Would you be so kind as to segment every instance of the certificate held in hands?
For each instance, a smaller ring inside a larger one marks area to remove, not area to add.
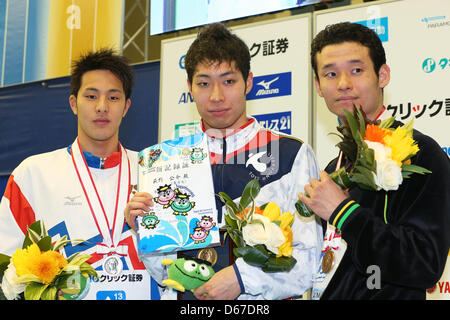
[[[155,253],[168,253],[183,250],[197,249],[212,246],[219,245],[219,230],[217,224],[217,214],[209,154],[206,135],[201,133],[163,142],[147,148],[139,152],[138,187],[139,192],[147,192],[153,196],[154,206],[144,217],[138,217],[136,222],[138,243],[138,255],[143,255]]]

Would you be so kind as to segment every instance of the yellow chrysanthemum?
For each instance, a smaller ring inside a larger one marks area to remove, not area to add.
[[[279,254],[276,256],[279,257],[283,256],[287,257],[291,257],[293,252],[292,243],[288,242],[284,242],[279,248]]]
[[[33,244],[24,249],[16,249],[16,252],[12,256],[12,261],[16,269],[16,272],[19,277],[24,275],[31,274],[33,269],[34,260],[38,259],[41,253],[39,248],[37,244]]]
[[[44,284],[48,284],[52,282],[55,277],[59,273],[61,269],[59,266],[60,262],[54,259],[53,255],[47,254],[47,252],[38,257],[40,258],[35,261],[34,267],[33,274],[39,277]]]
[[[289,226],[294,219],[294,215],[293,215],[289,212],[283,212],[285,213],[281,214],[277,220],[278,220],[281,222],[280,227],[282,230]]]
[[[278,257],[282,256],[291,257],[293,250],[292,245],[293,237],[293,233],[290,227],[290,225],[294,219],[294,215],[289,212],[285,212],[281,215],[281,210],[279,206],[274,202],[269,202],[264,209],[262,213],[265,217],[269,218],[271,222],[279,221],[279,226],[282,231],[286,241],[278,248],[279,252]]]
[[[280,214],[281,210],[279,206],[275,203],[273,202],[269,202],[266,206],[263,212],[263,215],[269,218],[272,222],[279,219]]]
[[[33,244],[25,249],[17,249],[12,258],[18,277],[22,276],[32,274],[38,277],[45,284],[52,282],[56,275],[60,273],[61,268],[67,265],[67,261],[59,252],[51,251],[41,252],[37,244]]]
[[[418,145],[414,144],[415,142],[405,129],[401,127],[397,127],[392,134],[384,137],[384,142],[386,146],[390,147],[392,151],[391,156],[392,160],[394,161],[401,167],[403,162],[407,157],[411,155],[415,155],[419,150]]]

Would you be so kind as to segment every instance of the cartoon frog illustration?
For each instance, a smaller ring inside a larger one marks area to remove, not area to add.
[[[191,162],[194,164],[195,163],[201,163],[206,157],[206,153],[203,152],[203,148],[193,148],[190,155]]]
[[[153,211],[149,214],[145,215],[142,219],[141,225],[146,228],[149,229],[154,229],[160,221]]]
[[[162,283],[176,290],[183,292],[186,290],[192,291],[199,287],[208,281],[215,273],[209,262],[200,259],[188,257],[183,257],[174,261],[170,259],[163,259],[161,263],[164,265],[170,265],[167,272],[168,276],[168,279],[162,281]]]
[[[183,215],[187,215],[188,212],[195,206],[195,202],[191,202],[189,201],[190,195],[179,192],[171,203],[170,205],[171,207],[174,211],[174,215],[177,215],[181,213]]]
[[[158,203],[164,206],[162,207],[164,208],[168,208],[171,204],[171,203],[179,192],[178,187],[174,190],[172,189],[170,184],[168,185],[160,186],[157,190],[158,196],[154,198],[154,202]]]

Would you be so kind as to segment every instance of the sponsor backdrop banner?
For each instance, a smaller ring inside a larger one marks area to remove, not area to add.
[[[450,80],[450,63],[447,46],[444,39],[450,39],[450,2],[446,0],[404,0],[378,2],[372,5],[360,5],[340,10],[331,10],[321,11],[315,14],[315,35],[327,25],[343,21],[358,22],[376,30],[386,50],[387,62],[391,69],[391,82],[384,90],[384,102],[388,113],[405,123],[414,118],[414,127],[433,137],[441,146],[446,153],[450,156],[450,136],[448,126],[450,122],[450,94],[448,87]],[[322,98],[314,92],[315,119],[314,144],[321,168],[325,167],[329,160],[337,156],[338,151],[335,145],[338,141],[330,132],[336,132],[337,118],[329,112]],[[427,299],[450,299],[450,268],[448,263],[441,280],[427,294]]]
[[[108,47],[120,50],[122,42],[122,33],[124,4],[124,0],[0,0],[0,86],[58,77],[70,74],[71,61],[78,58],[81,53],[102,47]]]
[[[308,143],[310,139],[310,100],[311,80],[308,66],[311,29],[311,13],[262,23],[257,23],[233,28],[232,32],[242,38],[248,46],[252,57],[251,62],[251,70],[254,75],[253,87],[247,96],[247,114],[255,117],[265,127],[295,136]],[[194,129],[199,120],[199,116],[193,99],[188,90],[186,72],[184,68],[184,57],[189,47],[196,35],[162,41],[161,48],[160,113],[159,140],[163,141],[194,133]]]

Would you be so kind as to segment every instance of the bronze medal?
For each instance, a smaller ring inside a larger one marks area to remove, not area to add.
[[[329,250],[325,252],[325,253],[322,260],[322,269],[324,273],[329,273],[333,267],[334,265],[334,252],[331,250]]]
[[[214,266],[217,261],[217,257],[218,257],[216,250],[212,248],[210,248],[200,249],[197,255],[197,258],[200,259],[207,261],[211,263],[211,266]]]

